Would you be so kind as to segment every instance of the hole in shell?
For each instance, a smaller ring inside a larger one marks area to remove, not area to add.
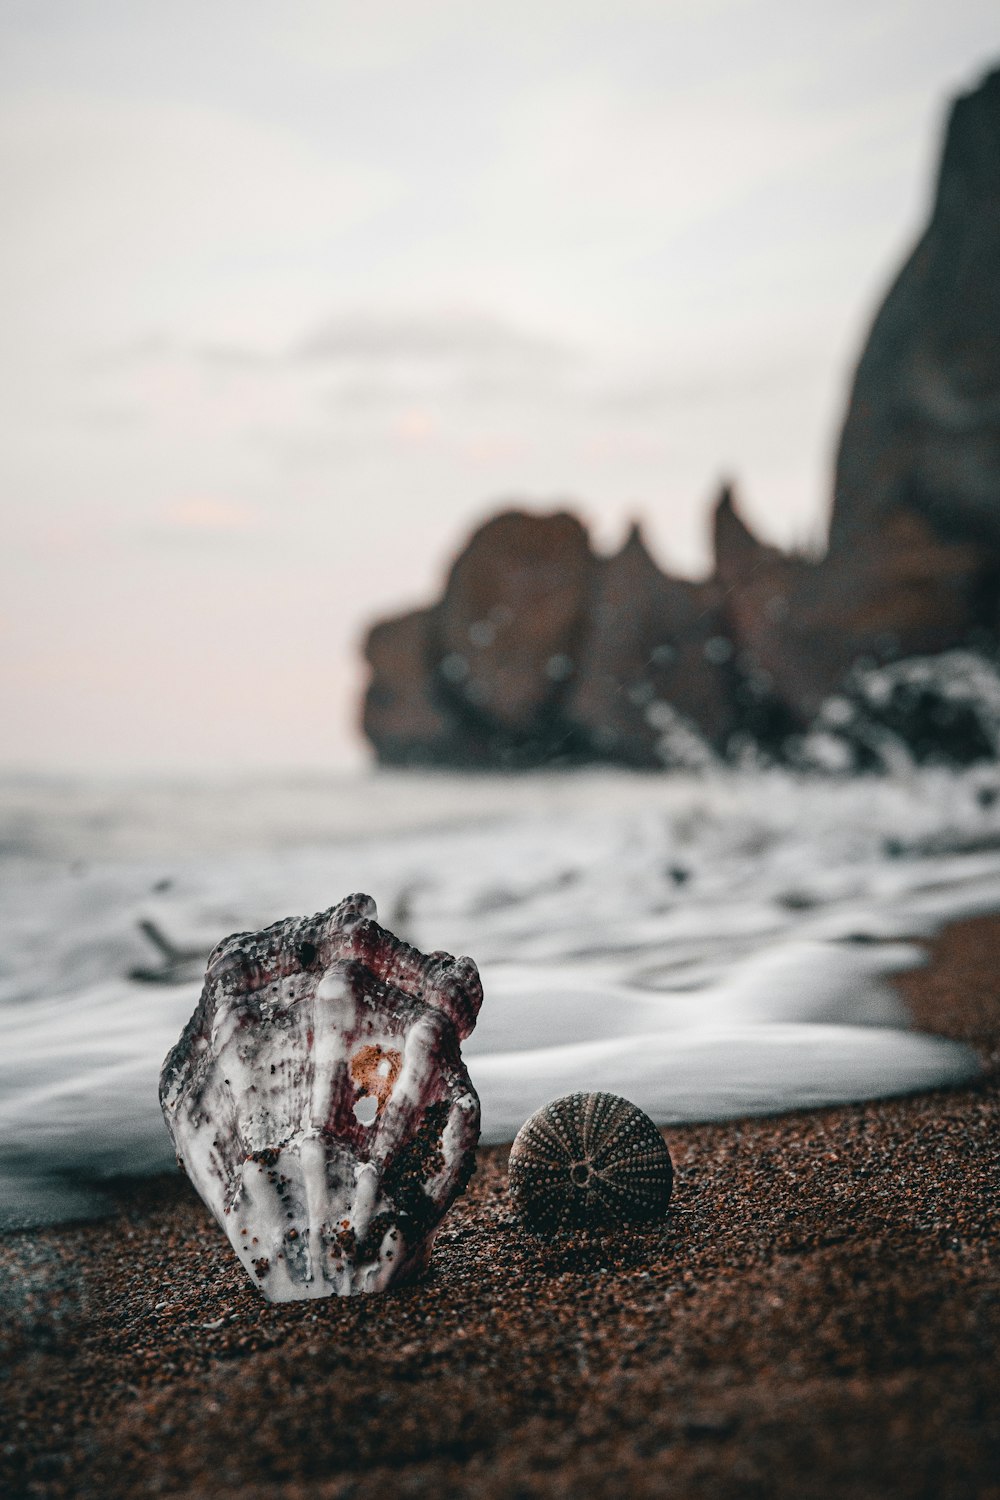
[[[354,1107],[354,1113],[359,1123],[366,1126],[371,1124],[375,1119],[378,1109],[378,1102],[376,1098],[371,1096],[365,1096],[358,1099]]]
[[[591,1168],[588,1162],[579,1162],[572,1165],[570,1172],[571,1181],[578,1187],[582,1188],[588,1185],[591,1175]]]

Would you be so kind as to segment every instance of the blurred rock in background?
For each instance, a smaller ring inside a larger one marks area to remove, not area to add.
[[[582,524],[571,515],[503,512],[479,529],[455,561],[438,605],[375,625],[365,647],[372,673],[364,710],[364,729],[383,763],[505,768],[604,761],[639,767],[697,765],[716,756],[756,756],[849,770],[891,764],[897,756],[962,763],[998,754],[996,670],[1000,637],[1000,74],[998,70],[951,109],[931,221],[875,318],[857,368],[837,455],[828,551],[819,562],[786,554],[757,540],[740,517],[730,485],[723,487],[714,516],[715,572],[704,584],[670,577],[651,558],[637,526],[616,556],[597,557]]]

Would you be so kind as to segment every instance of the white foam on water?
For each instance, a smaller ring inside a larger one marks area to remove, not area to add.
[[[561,1093],[597,1087],[625,1094],[662,1124],[776,1112],[962,1083],[979,1069],[971,1049],[913,1031],[888,976],[923,956],[913,942],[954,917],[1000,908],[1000,789],[996,770],[959,774],[925,771],[889,779],[819,780],[774,771],[643,777],[610,772],[492,778],[376,774],[345,779],[146,785],[11,782],[0,785],[5,812],[0,843],[0,1227],[98,1211],[100,1179],[167,1168],[173,1160],[157,1102],[157,1070],[197,1001],[201,959],[222,936],[329,906],[353,889],[374,894],[382,921],[418,946],[472,954],[481,966],[487,1000],[465,1052],[483,1104],[484,1140],[507,1141],[534,1108]],[[139,983],[127,975],[162,962],[139,923],[150,923],[192,957],[179,984]]]

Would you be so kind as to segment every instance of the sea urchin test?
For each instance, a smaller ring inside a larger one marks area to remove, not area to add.
[[[221,1226],[253,1283],[273,1302],[380,1291],[419,1274],[427,1266],[437,1226],[474,1171],[480,1104],[460,1054],[460,1043],[473,1030],[483,995],[474,961],[440,952],[424,955],[378,925],[373,899],[358,893],[312,918],[291,918],[257,933],[239,933],[223,941],[211,955],[199,1004],[160,1073],[160,1102],[180,1163]]]
[[[509,1183],[515,1207],[528,1228],[540,1235],[575,1227],[650,1221],[664,1217],[671,1197],[674,1170],[668,1149],[656,1125],[642,1110],[624,1098],[605,1092],[571,1094],[547,1104],[524,1123],[512,1146],[509,1159]]]

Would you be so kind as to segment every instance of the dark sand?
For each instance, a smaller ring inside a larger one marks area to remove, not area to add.
[[[607,1496],[1000,1498],[1000,1280],[996,1257],[1000,1076],[1000,917],[956,925],[933,946],[933,965],[900,981],[921,1026],[978,1043],[989,1069],[973,1089],[744,1123],[666,1131],[678,1170],[673,1210],[659,1231],[543,1246],[524,1235],[508,1211],[504,1150],[483,1150],[476,1178],[441,1230],[429,1280],[382,1297],[270,1308],[260,1300],[184,1180],[176,1176],[119,1190],[120,1215],[109,1223],[12,1236],[0,1245],[0,1495],[357,1496]]]

